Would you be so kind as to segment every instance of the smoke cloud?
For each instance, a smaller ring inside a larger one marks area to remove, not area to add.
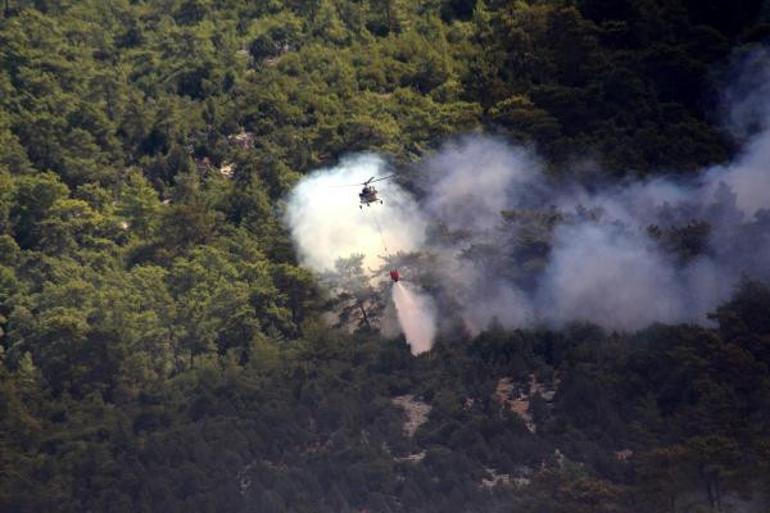
[[[743,147],[731,162],[703,170],[690,183],[664,177],[591,189],[547,178],[537,154],[490,137],[472,136],[449,141],[438,153],[417,165],[419,201],[392,182],[381,182],[385,203],[359,213],[353,192],[342,197],[331,188],[340,184],[362,182],[371,176],[384,176],[387,165],[375,155],[356,156],[305,178],[291,196],[286,217],[303,263],[319,271],[331,267],[337,258],[363,252],[368,268],[380,267],[386,252],[406,266],[413,281],[425,284],[424,293],[409,285],[392,287],[398,319],[415,354],[429,349],[437,322],[445,329],[460,320],[470,332],[478,332],[494,320],[509,328],[545,322],[554,325],[577,320],[591,321],[611,329],[634,330],[655,322],[708,322],[706,314],[728,298],[742,276],[770,280],[770,74],[770,53],[765,50],[744,56],[740,74],[726,93],[726,125]],[[404,255],[411,252],[430,256],[420,260]]]
[[[384,178],[388,173],[386,161],[373,153],[346,157],[336,166],[316,171],[301,181],[290,194],[284,219],[291,230],[301,262],[320,274],[325,274],[338,287],[354,295],[365,309],[370,303],[363,295],[364,291],[372,295],[376,292],[369,285],[370,275],[384,264],[389,255],[417,251],[423,249],[426,225],[422,212],[413,198],[393,181],[380,181],[375,184],[382,202],[366,206],[359,205],[358,192],[368,178]],[[384,317],[380,325],[384,333],[393,337],[403,332],[414,356],[431,349],[436,329],[436,315],[434,301],[416,286],[394,283],[391,304],[386,305]],[[334,279],[337,261],[363,254],[364,275],[358,277],[345,276]]]
[[[527,195],[537,189],[537,180],[540,164],[534,155],[524,149],[507,146],[504,142],[491,138],[478,137],[448,144],[436,155],[424,163],[422,187],[427,191],[423,207],[432,218],[440,219],[449,229],[483,231],[493,228],[499,221],[501,211],[510,207],[512,200],[522,204]]]
[[[359,208],[358,194],[363,182],[371,177],[380,178],[387,175],[387,163],[380,157],[372,153],[346,157],[337,166],[316,171],[301,180],[289,195],[285,218],[296,244],[301,263],[319,272],[334,270],[335,260],[357,254],[364,254],[364,266],[371,269],[382,265],[382,257],[388,251],[393,253],[415,251],[422,247],[425,230],[425,224],[415,200],[392,181],[382,181],[375,184],[384,203]]]

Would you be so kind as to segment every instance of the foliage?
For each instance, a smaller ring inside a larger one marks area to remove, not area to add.
[[[423,156],[453,134],[482,130],[538,148],[553,169],[570,170],[575,147],[595,157],[610,179],[674,169],[688,171],[725,160],[734,148],[710,121],[715,83],[710,71],[734,46],[762,38],[761,2],[624,1],[344,0],[233,0],[85,1],[5,0],[0,18],[0,511],[233,511],[297,512],[410,511],[675,511],[698,489],[707,505],[717,511],[731,494],[749,495],[770,482],[770,378],[770,294],[765,284],[748,280],[712,314],[716,327],[654,326],[635,334],[606,333],[592,324],[510,331],[494,325],[474,338],[459,330],[427,354],[413,359],[401,340],[385,340],[376,333],[384,297],[362,278],[361,258],[342,259],[334,275],[318,278],[299,266],[281,220],[281,200],[303,174],[350,151],[374,149],[403,164]],[[555,211],[504,211],[499,234],[506,251],[497,254],[480,244],[462,257],[510,263],[510,278],[525,288],[544,263],[554,227],[574,214]],[[712,225],[694,219],[690,224],[648,227],[651,238],[682,264],[700,255]],[[495,395],[503,378],[524,391],[533,378],[559,386],[553,398],[537,392],[528,404],[537,432]],[[390,401],[408,393],[434,408],[412,438],[403,435],[403,412]],[[432,287],[429,256],[401,255]],[[351,332],[328,328],[322,316],[332,303]],[[320,293],[326,279],[337,288],[331,298]]]

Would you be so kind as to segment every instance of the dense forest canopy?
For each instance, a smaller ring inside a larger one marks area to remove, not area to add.
[[[609,330],[605,319],[510,326],[503,317],[472,330],[447,317],[432,351],[413,358],[402,337],[386,338],[377,329],[389,311],[383,288],[367,281],[360,256],[346,254],[332,274],[321,276],[302,264],[284,219],[288,193],[309,173],[360,151],[377,152],[399,171],[398,184],[418,197],[424,169],[449,139],[479,133],[538,155],[548,181],[592,188],[657,178],[694,180],[737,159],[752,136],[769,127],[745,122],[738,131],[725,116],[725,94],[737,68],[770,37],[770,2],[758,0],[428,0],[267,0],[4,0],[0,20],[0,510],[11,512],[147,511],[402,512],[764,511],[770,497],[770,294],[766,253],[770,231],[769,205],[725,228],[714,222],[734,212],[735,196],[723,190],[723,210],[698,212],[669,225],[651,224],[641,232],[677,269],[714,250],[750,270],[700,324],[655,323]],[[527,209],[503,208],[498,221],[505,250],[470,244],[465,257],[507,272],[520,288],[534,288],[559,226],[596,215],[593,211],[564,212],[544,204]],[[441,292],[430,253],[402,256],[428,291]],[[463,231],[436,224],[429,227],[431,241],[462,241]]]

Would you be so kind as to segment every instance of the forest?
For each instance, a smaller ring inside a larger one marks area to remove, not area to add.
[[[649,224],[639,233],[678,270],[705,255],[731,259],[729,295],[696,321],[660,320],[620,328],[598,316],[510,325],[503,314],[472,330],[450,314],[444,315],[432,349],[414,357],[403,336],[385,336],[386,284],[370,285],[360,255],[342,255],[335,272],[323,276],[305,264],[286,221],[287,198],[305,177],[363,151],[379,154],[398,172],[398,185],[420,199],[423,164],[456,137],[483,136],[537,154],[549,182],[594,190],[638,181],[697,180],[740,159],[748,140],[770,129],[755,119],[739,135],[725,123],[724,91],[739,63],[755,55],[770,57],[770,2],[758,0],[124,0],[4,0],[0,10],[0,512],[450,513],[758,512],[770,509],[770,198],[749,217],[736,213],[741,197],[722,188],[718,210],[698,209],[670,224]],[[496,214],[498,246],[470,245],[462,255],[478,267],[492,266],[520,288],[531,290],[544,275],[560,226],[600,217],[595,211],[566,212],[546,203],[523,210],[511,205]],[[442,285],[431,279],[431,254],[400,255],[425,289],[440,294]],[[429,227],[431,240],[459,241],[468,235],[437,222]],[[728,230],[716,221],[733,216]]]

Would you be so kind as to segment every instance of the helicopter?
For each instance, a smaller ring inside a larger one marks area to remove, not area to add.
[[[362,183],[363,187],[359,195],[360,203],[359,208],[363,208],[364,205],[368,206],[372,203],[379,202],[381,205],[384,201],[378,197],[378,192],[376,188],[370,184],[393,177],[395,175],[389,175],[387,176],[378,178],[372,177]]]

